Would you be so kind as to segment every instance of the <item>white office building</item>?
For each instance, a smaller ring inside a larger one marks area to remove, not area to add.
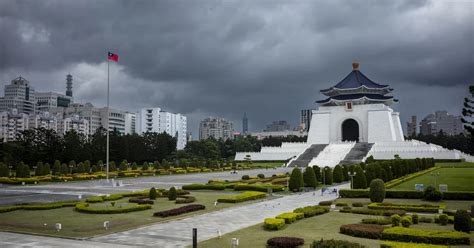
[[[61,120],[58,116],[50,114],[49,112],[42,112],[34,115],[30,115],[29,125],[29,129],[37,128],[41,128],[53,130],[57,133],[59,131],[59,127]]]
[[[69,131],[74,130],[78,133],[83,135],[87,137],[90,132],[89,127],[89,121],[83,118],[78,115],[74,115],[74,116],[66,118],[61,121],[61,124],[60,131],[62,135],[66,134]]]
[[[154,132],[161,133],[165,132],[177,139],[177,149],[182,150],[186,146],[187,140],[187,119],[184,115],[177,113],[172,113],[164,111],[160,108],[144,108],[139,111],[136,118],[137,122],[137,132],[140,134],[147,132]]]
[[[126,112],[124,116],[125,120],[124,129],[125,127],[125,134],[132,134],[136,133],[136,113],[132,113]]]
[[[49,112],[50,108],[59,107],[68,107],[72,102],[73,104],[73,98],[69,96],[62,94],[54,92],[36,92],[35,96],[36,102],[36,113],[45,112]]]
[[[31,87],[30,82],[20,76],[11,81],[11,84],[5,85],[4,96],[0,98],[0,111],[8,111],[12,109],[17,109],[18,113],[33,114],[35,113],[35,91],[33,87]]]

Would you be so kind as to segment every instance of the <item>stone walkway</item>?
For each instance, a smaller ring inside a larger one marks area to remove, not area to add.
[[[272,200],[259,202],[249,205],[227,208],[220,211],[208,213],[180,220],[157,224],[128,231],[112,234],[91,239],[96,242],[136,246],[151,246],[163,248],[172,247],[185,247],[192,244],[192,228],[198,228],[198,237],[199,241],[210,239],[218,236],[219,230],[222,235],[231,232],[260,223],[266,218],[275,216],[283,212],[289,212],[296,208],[311,205],[317,205],[320,201],[336,199],[336,194],[325,194],[323,197],[320,190],[315,193],[311,192],[296,195],[286,196]],[[349,184],[348,183],[335,187],[338,189],[349,188]]]

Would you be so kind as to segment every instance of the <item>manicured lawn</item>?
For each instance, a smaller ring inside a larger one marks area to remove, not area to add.
[[[250,164],[243,162],[238,163],[239,166],[245,166],[259,168],[269,168],[280,167],[285,163],[283,162],[253,162]]]
[[[407,204],[443,204],[445,205],[447,210],[460,210],[458,209],[470,210],[471,205],[473,205],[474,201],[455,201],[451,200],[447,201],[434,202],[426,201],[418,199],[393,199],[387,198],[383,201],[386,203]],[[363,203],[365,208],[370,202],[371,204],[370,199],[366,198],[340,198],[335,201],[338,202],[344,202],[349,203],[349,207],[354,202],[359,202]]]
[[[439,173],[437,180],[437,184],[448,184],[448,191],[474,191],[474,167],[470,168],[441,168],[433,172],[435,173]],[[392,188],[394,190],[415,190],[415,184],[424,184],[425,188],[430,185],[434,185],[435,181],[434,177],[430,175],[432,173],[428,173],[421,176],[407,181],[403,183]]]
[[[126,230],[145,225],[172,220],[217,210],[228,207],[256,202],[254,201],[234,204],[230,203],[220,203],[216,206],[213,205],[217,198],[240,193],[238,192],[193,192],[190,194],[198,199],[192,204],[201,204],[206,206],[205,210],[193,212],[178,216],[165,218],[155,217],[152,216],[154,212],[180,207],[187,204],[176,204],[166,198],[159,198],[155,202],[152,209],[148,210],[121,214],[89,214],[76,212],[73,207],[48,210],[39,210],[35,211],[21,210],[5,213],[0,213],[0,231],[10,231],[67,237],[88,237]],[[128,202],[129,197],[116,201],[115,208],[136,205]],[[110,202],[92,203],[90,207],[111,206]],[[62,229],[59,233],[54,230],[55,223],[62,223]],[[103,228],[103,221],[110,221],[110,227],[108,231]]]

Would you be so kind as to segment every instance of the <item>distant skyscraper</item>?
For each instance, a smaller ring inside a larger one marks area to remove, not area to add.
[[[433,114],[430,114],[423,119],[420,123],[420,133],[424,135],[436,135],[442,130],[445,135],[455,135],[460,134],[464,132],[464,128],[460,116],[454,116],[447,113],[447,111],[437,111]]]
[[[309,130],[312,116],[312,110],[310,109],[303,109],[305,110],[301,110],[301,114],[300,123],[301,124],[304,126],[304,131],[308,131]]]
[[[248,119],[246,114],[244,111],[244,115],[242,121],[242,134],[244,134],[244,135],[248,133]]]
[[[412,137],[417,135],[417,120],[416,116],[412,116],[410,122],[407,122],[407,136]]]
[[[208,117],[200,122],[199,137],[200,141],[201,140],[207,139],[212,137],[216,139],[221,139],[225,140],[233,138],[233,123],[223,118]]]
[[[67,85],[66,90],[66,96],[72,97],[73,95],[72,87],[72,83],[73,79],[72,80],[72,75],[68,74],[66,78]]]
[[[5,85],[4,97],[0,97],[0,111],[8,111],[14,108],[17,109],[17,113],[34,114],[35,112],[35,91],[33,87],[31,87],[30,82],[20,76],[11,81],[11,85]]]
[[[270,132],[285,131],[290,130],[290,125],[284,120],[280,120],[282,121],[275,121],[268,125],[264,131],[266,132]]]

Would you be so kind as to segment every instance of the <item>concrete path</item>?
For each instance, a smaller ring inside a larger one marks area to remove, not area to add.
[[[210,239],[218,236],[219,230],[222,235],[231,232],[257,224],[262,222],[265,218],[272,217],[284,212],[289,212],[296,208],[311,205],[317,205],[320,201],[336,199],[336,194],[326,194],[321,197],[321,190],[315,193],[311,192],[288,196],[243,206],[227,208],[220,211],[208,213],[180,220],[157,224],[132,230],[94,238],[92,240],[98,242],[135,246],[150,246],[163,248],[172,247],[185,247],[192,244],[192,228],[198,228],[198,235],[199,241]],[[349,188],[349,184],[348,183],[335,187],[338,189]]]

